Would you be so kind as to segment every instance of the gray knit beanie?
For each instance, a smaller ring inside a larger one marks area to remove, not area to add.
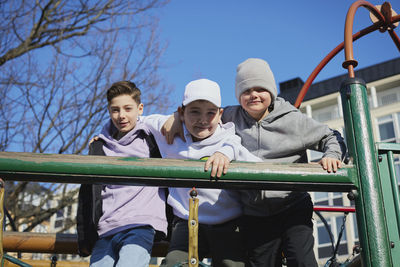
[[[255,87],[259,87],[264,88],[271,93],[272,102],[274,101],[277,95],[277,89],[274,77],[269,65],[266,61],[258,58],[249,58],[243,62],[238,65],[237,70],[235,86],[235,95],[240,103],[240,97],[243,92],[251,88]]]

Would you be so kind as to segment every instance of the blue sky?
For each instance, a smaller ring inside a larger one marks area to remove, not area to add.
[[[279,1],[257,0],[238,1],[230,0],[204,0],[200,1],[184,0],[172,0],[167,6],[159,10],[161,40],[169,43],[163,59],[165,67],[162,71],[162,75],[175,89],[172,97],[176,105],[180,105],[185,85],[191,80],[201,78],[209,78],[219,83],[221,87],[222,101],[223,106],[237,104],[234,94],[234,83],[236,66],[248,57],[259,57],[268,61],[274,73],[277,84],[300,76],[304,82],[322,59],[334,48],[344,40],[344,27],[347,11],[354,1],[346,0],[335,0]],[[356,41],[354,45],[354,57],[360,63],[356,70],[400,56],[399,52],[388,34],[377,31]],[[316,79],[318,81],[346,73],[341,66],[345,54],[341,52],[325,67]],[[356,14],[353,30],[354,33],[370,25],[369,14],[365,8],[359,8]],[[393,9],[400,14],[400,0],[391,1]],[[368,1],[374,5],[380,5],[385,1]],[[395,32],[400,35],[399,29]]]

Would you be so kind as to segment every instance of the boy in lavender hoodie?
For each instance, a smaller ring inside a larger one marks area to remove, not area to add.
[[[148,266],[155,234],[157,231],[167,234],[167,223],[165,211],[165,190],[157,187],[106,185],[97,185],[83,184],[80,189],[77,220],[79,251],[81,256],[88,256],[91,252],[90,266]],[[122,81],[113,84],[107,92],[108,108],[110,116],[110,120],[103,128],[98,140],[90,144],[89,154],[125,157],[160,157],[160,153],[152,135],[146,126],[137,119],[143,112],[143,105],[140,98],[141,93],[134,83],[127,81]]]

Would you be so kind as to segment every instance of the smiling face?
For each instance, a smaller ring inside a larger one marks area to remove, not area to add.
[[[204,139],[212,135],[216,130],[221,118],[223,110],[219,108],[210,102],[205,100],[198,100],[190,103],[184,107],[179,109],[180,114],[182,122],[184,122],[187,129],[192,136],[193,141],[199,141]]]
[[[142,115],[143,111],[143,103],[137,104],[131,95],[124,94],[115,97],[110,100],[108,107],[110,117],[114,125],[118,130],[119,132],[124,134],[128,132],[133,129],[136,125],[137,119],[139,115]]]
[[[249,114],[251,116],[258,121],[265,117],[269,112],[268,108],[271,104],[272,101],[270,92],[264,88],[258,87],[254,87],[243,92],[240,96],[240,104]]]

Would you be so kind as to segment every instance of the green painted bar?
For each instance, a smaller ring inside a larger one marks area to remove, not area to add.
[[[395,171],[394,160],[393,152],[392,151],[388,151],[388,159],[389,171],[390,175],[388,175],[389,179],[390,177],[391,191],[393,197],[394,209],[396,215],[398,228],[399,228],[399,234],[400,232],[400,201],[398,184],[396,175]]]
[[[400,143],[388,143],[378,142],[377,144],[376,142],[377,149],[381,151],[392,151],[396,154],[400,154]]]
[[[344,87],[342,83],[340,94],[341,93],[343,113],[343,117],[345,125],[346,139],[350,158],[353,162],[358,159],[356,146],[355,142],[354,123],[352,116],[352,112],[351,103],[349,99],[351,95],[351,86],[345,86]],[[366,209],[364,208],[367,206],[364,202],[363,192],[360,188],[361,186],[359,185],[359,190],[355,192],[354,196],[355,196],[356,211],[358,230],[360,238],[360,242],[362,247],[369,248],[369,240],[367,234],[367,227],[368,223],[365,214]],[[364,249],[361,254],[364,262],[368,262],[371,257],[369,249]]]
[[[400,266],[400,216],[399,205],[400,203],[398,189],[397,178],[394,172],[393,159],[392,151],[379,150],[378,152],[380,156],[379,165],[379,170],[381,179],[381,183],[385,208],[385,214],[388,224],[388,233],[390,242],[393,242],[392,252],[391,254],[392,256],[393,266]]]
[[[171,159],[153,159],[131,158],[53,154],[40,154],[16,152],[0,152],[0,177],[4,179],[48,182],[79,183],[100,183],[166,185],[178,186],[217,187],[233,187],[240,186],[244,188],[262,188],[282,190],[291,189],[299,185],[303,185],[295,190],[348,191],[356,188],[356,170],[351,166],[346,166],[335,173],[327,173],[317,164],[291,164],[232,162],[226,175],[217,182],[210,179],[210,172],[204,172],[204,161]]]
[[[350,144],[349,146],[351,155],[355,165],[359,173],[359,190],[356,195],[356,209],[361,212],[357,212],[357,217],[359,224],[360,238],[363,254],[363,261],[366,266],[376,267],[385,266],[393,266],[391,255],[390,243],[388,238],[387,225],[385,214],[381,185],[380,184],[377,159],[377,155],[373,141],[371,122],[366,91],[365,82],[359,79],[349,79],[342,84],[341,90],[342,102],[344,105],[344,116],[347,134],[353,130],[354,132],[347,136],[347,140]]]

